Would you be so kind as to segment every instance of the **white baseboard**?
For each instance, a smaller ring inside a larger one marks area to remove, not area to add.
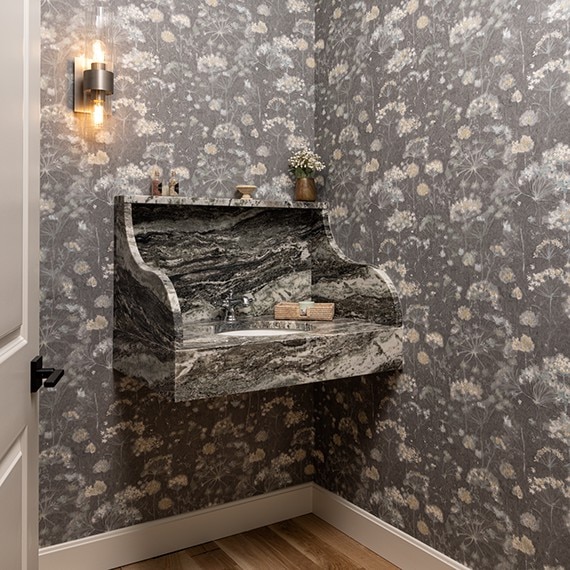
[[[312,483],[308,483],[282,490],[186,514],[132,526],[127,528],[40,549],[40,570],[107,570],[172,552],[312,512],[319,517],[365,546],[404,570],[469,570],[468,568],[336,495]]]
[[[40,570],[107,570],[172,552],[305,514],[311,512],[313,484],[308,483],[282,490],[186,514],[132,526],[127,528],[40,549]]]
[[[316,484],[313,488],[313,507],[312,512],[317,516],[403,570],[469,570],[468,568],[400,530],[392,526],[342,498],[326,490]]]

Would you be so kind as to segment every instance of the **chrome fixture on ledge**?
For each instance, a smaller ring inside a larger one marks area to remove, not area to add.
[[[235,308],[238,306],[248,307],[252,304],[254,300],[253,296],[249,294],[245,294],[239,297],[234,298],[233,294],[233,290],[230,290],[226,298],[222,302],[222,307],[225,311],[224,316],[224,321],[229,322],[236,322]]]

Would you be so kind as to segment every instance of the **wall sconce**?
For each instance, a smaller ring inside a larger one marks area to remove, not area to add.
[[[110,96],[113,92],[114,75],[112,71],[112,54],[109,30],[109,20],[107,11],[102,7],[96,7],[91,19],[91,24],[88,28],[85,55],[75,58],[74,67],[74,112],[91,113],[93,127],[98,128],[102,126],[106,117],[111,114]]]

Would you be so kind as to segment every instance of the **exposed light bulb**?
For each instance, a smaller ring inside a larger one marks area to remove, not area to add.
[[[89,22],[86,28],[85,56],[75,57],[74,82],[74,111],[88,113],[92,116],[88,122],[90,129],[99,129],[107,120],[107,116],[111,114],[111,106],[107,98],[114,94],[114,85],[113,62],[113,43],[109,31],[109,24],[108,15],[103,7],[98,7],[94,10],[89,9]]]
[[[105,47],[104,43],[100,40],[95,40],[92,47],[93,57],[93,62],[100,63],[105,63]]]
[[[104,100],[97,99],[93,101],[92,116],[92,122],[95,127],[100,127],[104,122],[105,109],[105,105]]]

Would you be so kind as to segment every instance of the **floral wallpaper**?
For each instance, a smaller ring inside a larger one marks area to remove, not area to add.
[[[391,276],[403,301],[406,339],[403,373],[385,380],[370,378],[321,385],[315,392],[316,481],[471,568],[560,570],[570,567],[569,407],[570,401],[569,269],[570,235],[570,67],[569,0],[403,0],[343,2],[316,1],[316,143],[329,167],[325,191],[335,214],[335,236],[348,255],[381,265]]]
[[[87,0],[50,0],[43,3],[42,136],[42,351],[50,365],[66,367],[66,380],[52,393],[41,394],[41,533],[44,546],[313,480],[472,568],[565,570],[569,565],[570,338],[568,334],[570,225],[569,0],[486,0],[322,1],[118,0],[113,2],[116,87],[110,126],[94,135],[71,110],[71,61],[81,50]],[[165,402],[129,377],[113,377],[111,356],[112,296],[112,202],[114,194],[147,193],[155,164],[166,175],[176,168],[184,195],[230,197],[237,182],[257,183],[259,196],[291,197],[286,161],[292,150],[314,142],[329,166],[322,196],[332,204],[336,239],[349,256],[382,265],[395,282],[405,308],[406,350],[403,373],[179,405]]]
[[[155,0],[100,2],[112,8],[115,82],[112,117],[107,127],[94,134],[72,110],[71,63],[84,47],[84,29],[91,0],[49,0],[42,3],[42,161],[41,288],[42,353],[51,366],[65,367],[66,376],[55,391],[41,394],[41,539],[44,546],[309,481],[312,477],[312,392],[308,389],[285,390],[205,402],[186,406],[162,401],[129,378],[112,377],[113,197],[117,194],[149,193],[152,169],[158,165],[166,179],[175,168],[183,195],[233,197],[236,183],[257,183],[259,195],[292,196],[292,185],[287,175],[288,152],[313,141],[314,93],[314,13],[312,4],[303,0],[271,1]]]
[[[65,391],[64,401],[50,402],[42,407],[42,424],[53,426],[53,434],[46,431],[42,434],[47,441],[41,454],[41,531],[43,544],[62,542],[168,516],[176,515],[310,481],[314,472],[311,455],[314,436],[312,421],[312,389],[271,390],[230,398],[216,398],[186,403],[174,403],[146,387],[143,382],[118,375],[89,390],[78,388],[79,382]]]

